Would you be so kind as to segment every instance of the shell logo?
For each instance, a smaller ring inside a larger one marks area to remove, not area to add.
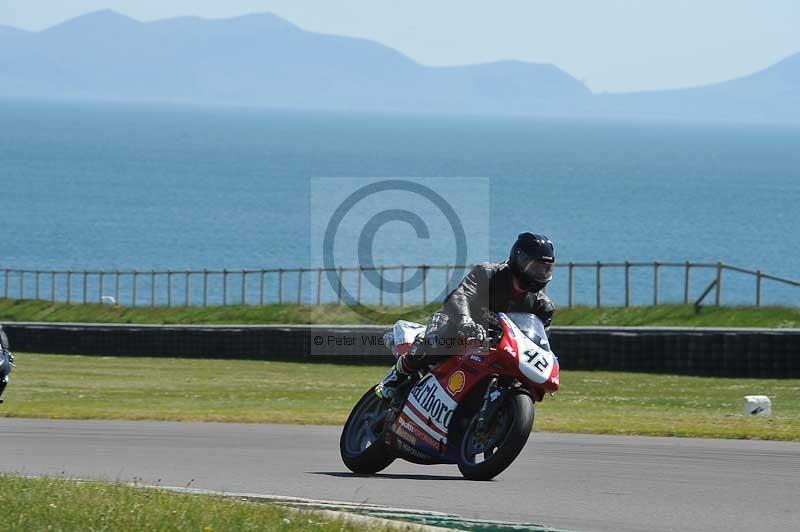
[[[465,373],[459,370],[453,373],[449,378],[447,385],[447,389],[450,394],[454,395],[464,389],[465,381]]]

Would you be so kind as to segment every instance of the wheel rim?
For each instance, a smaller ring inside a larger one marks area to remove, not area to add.
[[[508,402],[498,410],[492,423],[484,432],[477,429],[478,415],[474,416],[464,435],[461,446],[461,455],[462,461],[473,465],[479,464],[491,459],[497,451],[505,442],[516,415],[513,403]]]
[[[345,437],[345,446],[348,453],[356,455],[361,453],[378,440],[382,435],[386,418],[388,414],[385,403],[378,396],[373,396],[361,403],[348,424],[347,431]]]

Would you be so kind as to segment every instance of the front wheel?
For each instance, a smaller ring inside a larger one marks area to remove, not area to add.
[[[340,439],[340,454],[345,465],[353,472],[359,474],[369,474],[376,473],[384,469],[393,462],[394,456],[389,448],[382,439],[389,412],[388,405],[376,395],[372,387],[359,401],[353,409],[343,429]]]
[[[482,431],[478,430],[478,413],[473,417],[461,440],[458,462],[459,469],[464,477],[471,480],[489,480],[504,471],[516,458],[524,447],[530,435],[534,420],[534,403],[528,395],[517,393],[508,397],[496,413],[489,427]]]

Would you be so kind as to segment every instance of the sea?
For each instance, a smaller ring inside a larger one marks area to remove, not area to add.
[[[40,102],[0,102],[0,269],[149,270],[299,268],[471,263],[503,260],[517,235],[525,230],[546,234],[554,241],[559,268],[550,289],[557,304],[568,304],[568,262],[722,262],[800,281],[800,128],[785,126],[583,121],[554,119],[389,115],[133,104]],[[753,276],[725,271],[723,302],[752,305],[756,286]],[[596,304],[596,268],[576,268],[573,278],[573,303]],[[685,270],[665,267],[660,269],[659,301],[683,301]],[[631,303],[648,305],[653,299],[653,268],[633,268]],[[798,304],[800,288],[764,280],[762,304]],[[602,304],[621,304],[623,269],[603,269]],[[689,298],[696,299],[716,274],[712,269],[692,272]]]

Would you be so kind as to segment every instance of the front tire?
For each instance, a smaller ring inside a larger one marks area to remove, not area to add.
[[[463,476],[470,480],[490,480],[506,469],[516,458],[524,447],[530,435],[534,420],[534,404],[529,396],[521,393],[517,393],[508,397],[496,413],[493,421],[485,432],[477,431],[478,413],[473,417],[461,440],[458,461],[458,467]]]
[[[351,412],[343,428],[340,440],[340,453],[345,466],[356,474],[374,474],[384,469],[393,462],[395,458],[390,449],[383,440],[389,409],[387,404],[377,396],[373,387],[361,398]]]

